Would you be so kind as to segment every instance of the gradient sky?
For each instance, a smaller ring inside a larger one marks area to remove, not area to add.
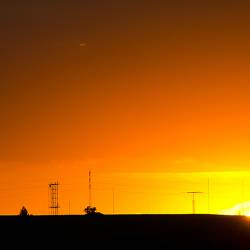
[[[0,183],[0,193],[7,203],[0,208],[0,213],[15,213],[25,201],[37,213],[47,213],[47,183],[56,179],[62,183],[65,197],[61,199],[65,205],[69,199],[75,200],[72,210],[78,213],[87,199],[87,170],[92,169],[96,174],[116,176],[101,188],[111,190],[118,179],[122,181],[127,174],[149,174],[135,183],[128,178],[126,184],[129,190],[150,181],[150,174],[163,176],[171,174],[203,172],[250,171],[249,153],[250,143],[249,117],[250,109],[250,77],[249,73],[250,41],[249,29],[250,25],[249,4],[244,1],[204,1],[116,0],[49,1],[15,0],[2,0],[0,4],[0,48],[1,52],[0,69]],[[120,212],[156,212],[157,210],[130,209],[123,198]],[[96,201],[106,211],[111,211],[104,199],[112,196],[97,194]],[[175,212],[166,204],[166,212]],[[148,204],[145,199],[141,197],[142,204]],[[174,183],[171,189],[178,185]]]

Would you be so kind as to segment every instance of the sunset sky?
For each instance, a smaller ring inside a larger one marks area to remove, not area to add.
[[[48,182],[60,181],[60,195],[61,213],[68,213],[68,205],[70,200],[71,213],[80,214],[88,202],[88,170],[93,171],[93,200],[98,209],[105,213],[112,213],[114,192],[115,213],[192,213],[191,196],[184,193],[188,191],[201,191],[205,193],[197,196],[197,212],[204,213],[208,212],[217,213],[236,206],[240,203],[250,200],[250,110],[250,76],[249,72],[250,52],[250,4],[242,1],[144,0],[45,0],[41,1],[23,0],[2,0],[0,4],[0,116],[0,195],[1,199],[0,214],[16,214],[24,204],[32,214],[48,214]],[[211,201],[208,205],[208,185],[210,189]]]

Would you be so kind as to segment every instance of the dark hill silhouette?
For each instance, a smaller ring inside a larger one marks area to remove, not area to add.
[[[148,249],[149,246],[152,249],[250,249],[250,219],[243,216],[227,216],[205,215],[119,215],[89,216],[84,215],[80,216],[18,216],[0,217],[1,243],[7,241],[8,245],[19,243],[19,249],[21,246],[33,248],[38,246],[44,248],[53,247],[68,247],[71,249],[85,249],[89,246],[93,249]]]

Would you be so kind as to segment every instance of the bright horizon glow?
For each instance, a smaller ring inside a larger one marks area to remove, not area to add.
[[[109,172],[97,171],[92,171],[92,191],[93,205],[97,207],[98,211],[108,214],[113,214],[113,201],[115,210],[115,214],[192,214],[192,196],[185,192],[196,191],[204,192],[195,196],[196,213],[201,214],[209,214],[245,215],[250,212],[250,184],[250,171],[236,172],[182,172],[178,173],[160,172]],[[71,214],[82,214],[84,208],[88,203],[88,171],[82,171],[81,167],[73,166],[71,174],[62,170],[66,167],[62,165],[56,169],[51,179],[51,173],[34,177],[34,173],[30,173],[30,177],[26,176],[26,183],[18,182],[18,175],[13,176],[13,174],[2,176],[6,180],[14,178],[16,185],[9,189],[6,181],[2,180],[0,188],[0,193],[3,202],[0,208],[0,214],[17,214],[21,206],[25,205],[31,214],[49,214],[48,205],[47,186],[50,181],[57,180],[60,182],[59,192],[60,214],[68,214],[68,205],[70,200],[71,206]],[[113,190],[114,192],[114,201],[113,200]]]
[[[250,216],[250,201],[247,201],[237,204],[233,207],[220,211],[219,214],[228,215],[241,215]]]

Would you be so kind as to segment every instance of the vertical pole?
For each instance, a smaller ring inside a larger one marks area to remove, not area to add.
[[[207,189],[208,195],[208,214],[210,214],[210,180],[208,176],[208,191]]]
[[[52,213],[50,211],[50,186],[49,184],[48,193],[48,214]]]
[[[92,207],[92,200],[91,187],[91,171],[89,171],[89,206]]]
[[[193,214],[195,214],[195,193],[193,193]]]
[[[69,201],[69,216],[71,213],[71,206],[70,208],[71,203],[70,205],[70,199]]]
[[[195,214],[195,196],[196,194],[200,194],[204,192],[187,192],[185,193],[192,194],[192,202],[193,214]]]
[[[243,216],[245,213],[245,209],[244,205],[245,199],[245,190],[244,179],[242,179],[242,204],[241,202],[242,206],[241,209],[242,211],[241,212]]]
[[[115,212],[115,203],[114,198],[115,200],[114,187],[112,191],[113,191],[113,216]]]
[[[58,216],[59,201],[58,200],[58,181],[56,184],[56,189],[57,195],[56,193],[57,203],[56,208],[57,212],[56,212]]]

